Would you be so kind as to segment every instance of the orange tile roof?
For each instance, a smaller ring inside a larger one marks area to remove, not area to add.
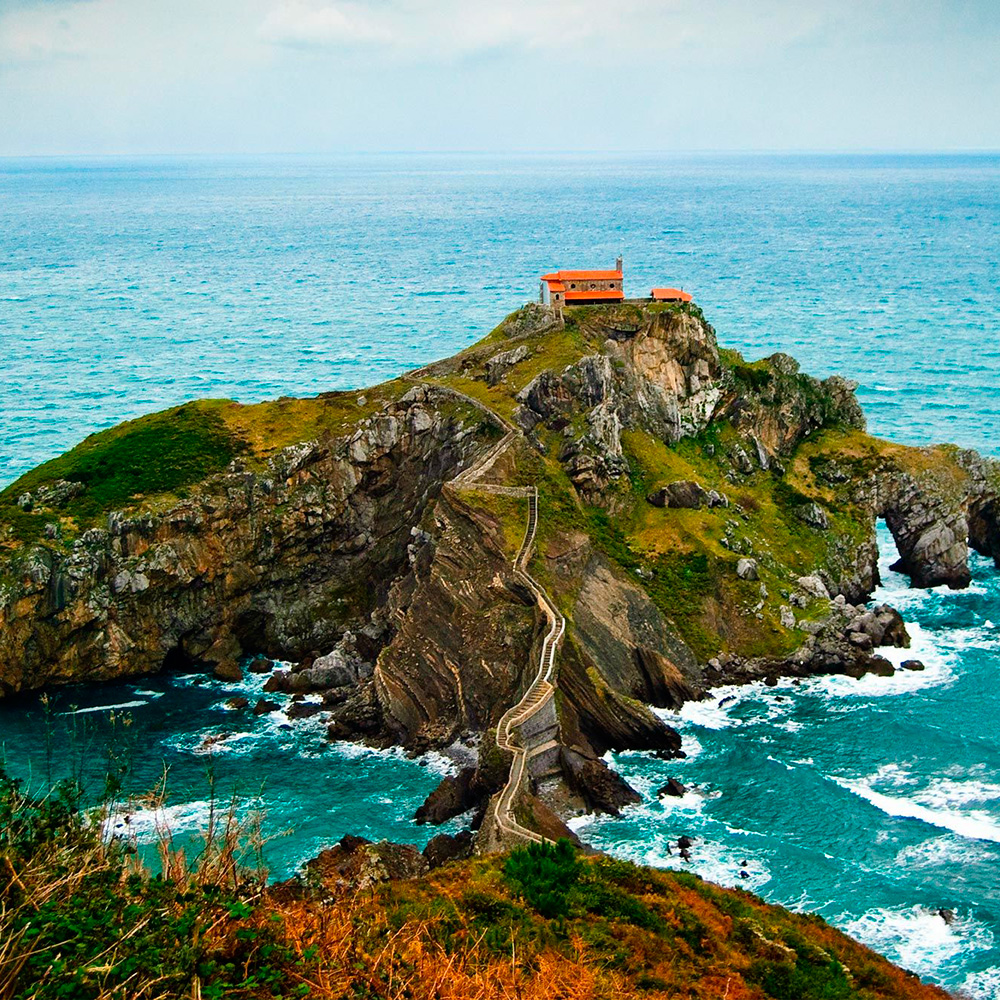
[[[622,279],[623,275],[621,271],[613,270],[564,270],[551,273],[542,276],[542,280],[548,281],[555,280],[567,281],[572,280],[617,280]]]
[[[688,302],[692,301],[692,295],[680,289],[674,288],[654,288],[651,292],[651,298],[661,300],[679,300],[684,302]]]
[[[565,298],[568,303],[573,301],[614,300],[624,300],[624,292],[619,289],[607,289],[605,290],[575,290],[565,292]]]
[[[562,281],[552,280],[548,280],[548,284],[550,292],[557,291],[565,291],[565,286]]]

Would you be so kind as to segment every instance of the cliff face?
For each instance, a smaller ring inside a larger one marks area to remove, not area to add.
[[[374,658],[384,637],[370,616],[384,602],[389,584],[405,565],[411,529],[451,475],[478,446],[481,418],[474,409],[439,399],[434,391],[416,387],[344,436],[304,442],[280,450],[255,469],[242,457],[199,485],[198,494],[160,511],[108,512],[105,527],[87,528],[70,543],[57,537],[15,550],[5,562],[0,600],[0,686],[6,693],[57,683],[113,679],[157,671],[164,665],[203,664],[226,676],[239,671],[238,658],[258,652],[297,660],[329,650],[349,627],[358,629],[364,651]],[[59,527],[59,504],[46,498],[43,487],[25,502]]]
[[[511,565],[528,517],[525,499],[446,485],[505,432],[494,413],[520,430],[517,440],[489,470],[492,486],[539,486],[538,533],[531,568],[568,620],[544,752],[532,765],[539,810],[617,809],[634,795],[600,759],[607,749],[635,747],[676,754],[680,741],[648,706],[675,707],[716,683],[775,675],[893,669],[876,650],[909,642],[897,614],[863,607],[878,580],[875,519],[884,516],[898,543],[901,567],[920,586],[968,584],[967,545],[1000,559],[1000,476],[996,464],[953,448],[911,449],[870,438],[849,381],[812,379],[784,354],[750,364],[723,349],[696,307],[626,305],[568,309],[564,325],[536,305],[522,309],[471,349],[400,381],[363,392],[242,407],[228,403],[194,404],[98,435],[0,493],[0,690],[7,693],[67,682],[105,680],[195,663],[233,677],[242,657],[260,653],[297,662],[268,682],[274,693],[322,692],[331,736],[423,747],[466,741],[480,756],[428,805],[428,818],[440,819],[476,805],[497,788],[507,765],[490,732],[533,677],[544,621]]]
[[[395,633],[378,661],[374,677],[378,698],[400,740],[409,744],[445,745],[460,734],[482,732],[497,721],[497,706],[509,706],[534,676],[531,655],[536,625],[530,594],[512,578],[510,557],[504,546],[504,525],[498,513],[468,505],[467,498],[447,490],[436,503],[428,533],[421,531],[413,545],[411,570],[395,583],[388,599]]]

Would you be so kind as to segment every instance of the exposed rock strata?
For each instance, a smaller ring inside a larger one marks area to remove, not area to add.
[[[378,660],[373,681],[389,722],[398,728],[399,739],[411,746],[449,744],[460,732],[482,732],[499,720],[498,706],[505,707],[517,700],[518,690],[534,676],[530,656],[536,623],[530,594],[512,578],[511,563],[501,546],[502,524],[494,517],[473,508],[453,491],[446,491],[435,507],[433,521],[418,550],[411,553],[410,572],[395,582],[387,599],[395,635]]]
[[[553,812],[618,811],[637,797],[602,759],[609,750],[646,749],[667,757],[680,753],[680,737],[649,707],[676,708],[716,683],[814,674],[892,671],[878,648],[909,643],[900,619],[889,607],[864,608],[878,580],[875,519],[884,516],[900,548],[900,567],[919,586],[968,584],[967,544],[1000,562],[1000,472],[972,453],[897,448],[868,437],[850,381],[812,379],[784,354],[749,365],[717,348],[713,329],[694,311],[614,307],[581,311],[562,329],[548,311],[531,305],[510,317],[483,343],[420,374],[490,398],[524,430],[526,446],[511,449],[490,471],[495,483],[541,482],[547,508],[535,566],[570,622],[559,653],[558,694],[534,738],[542,749],[529,768],[537,822],[562,829]],[[533,678],[544,619],[510,567],[521,515],[484,495],[448,489],[446,482],[495,441],[499,430],[483,413],[446,390],[415,386],[344,433],[286,446],[261,466],[240,458],[185,499],[127,514],[114,511],[67,547],[59,545],[59,509],[86,490],[63,479],[18,494],[18,510],[52,512],[54,531],[3,559],[0,574],[0,690],[11,692],[71,681],[108,680],[196,662],[224,677],[238,677],[241,657],[259,654],[295,661],[296,667],[271,673],[266,693],[296,698],[288,717],[325,714],[330,737],[423,749],[461,742],[478,748],[478,761],[446,779],[420,810],[419,819],[434,823],[471,811],[490,840],[488,801],[506,779],[510,761],[492,742],[491,729]],[[812,445],[827,433],[841,436],[826,450]],[[780,527],[786,551],[771,542]]]
[[[334,647],[347,624],[356,626],[365,659],[373,660],[381,644],[379,636],[363,636],[369,613],[384,601],[389,584],[405,564],[410,531],[446,480],[477,447],[478,413],[458,414],[453,399],[443,409],[439,393],[417,387],[343,439],[307,442],[282,450],[259,473],[238,466],[206,483],[203,492],[161,514],[109,515],[106,528],[88,529],[66,553],[40,544],[16,555],[5,571],[17,581],[0,591],[0,688],[8,693],[55,683],[114,679],[157,671],[164,665],[201,663],[230,675],[240,655],[261,652],[294,660]]]

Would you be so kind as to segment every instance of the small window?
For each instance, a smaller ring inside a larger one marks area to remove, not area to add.
[[[593,290],[597,288],[596,283],[593,283],[593,281],[590,285],[590,289]]]
[[[570,289],[574,289],[576,288],[576,284],[575,283],[571,283],[570,287],[572,288]]]

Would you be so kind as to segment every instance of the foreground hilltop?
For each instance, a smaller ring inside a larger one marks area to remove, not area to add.
[[[226,401],[195,402],[97,434],[0,492],[0,684],[7,693],[76,681],[99,681],[194,665],[235,677],[243,657],[265,655],[297,663],[268,682],[275,696],[321,691],[331,737],[423,748],[464,741],[479,759],[431,796],[420,817],[435,822],[485,804],[507,779],[511,756],[495,744],[500,718],[535,681],[546,623],[535,593],[514,564],[532,510],[534,534],[526,569],[564,623],[551,698],[518,736],[535,747],[518,821],[554,837],[568,815],[594,809],[615,811],[636,796],[601,760],[608,748],[679,753],[680,740],[648,706],[675,707],[717,683],[772,676],[893,670],[877,647],[909,644],[901,619],[890,607],[864,608],[878,580],[875,519],[884,516],[900,549],[900,567],[917,586],[968,585],[967,546],[1000,557],[1000,475],[995,464],[950,446],[916,450],[870,437],[849,381],[808,377],[784,354],[751,363],[718,345],[713,330],[693,303],[567,307],[560,318],[542,306],[525,306],[469,351],[371,390],[244,406]],[[483,846],[503,841],[503,830],[488,829]]]
[[[0,770],[0,813],[5,821],[0,863],[15,876],[5,888],[0,923],[4,945],[0,960],[5,996],[15,1000],[211,997],[283,997],[466,1000],[530,996],[543,1000],[596,1000],[600,998],[685,998],[695,1000],[946,1000],[944,992],[904,972],[814,917],[793,914],[744,892],[721,889],[685,873],[660,872],[604,857],[584,859],[565,842],[436,866],[414,849],[344,842],[338,864],[325,851],[300,880],[266,887],[262,872],[242,869],[240,824],[222,816],[195,860],[173,846],[168,829],[159,829],[162,874],[154,878],[135,856],[135,845],[102,836],[101,827],[79,813],[66,785],[39,802],[29,798]]]

